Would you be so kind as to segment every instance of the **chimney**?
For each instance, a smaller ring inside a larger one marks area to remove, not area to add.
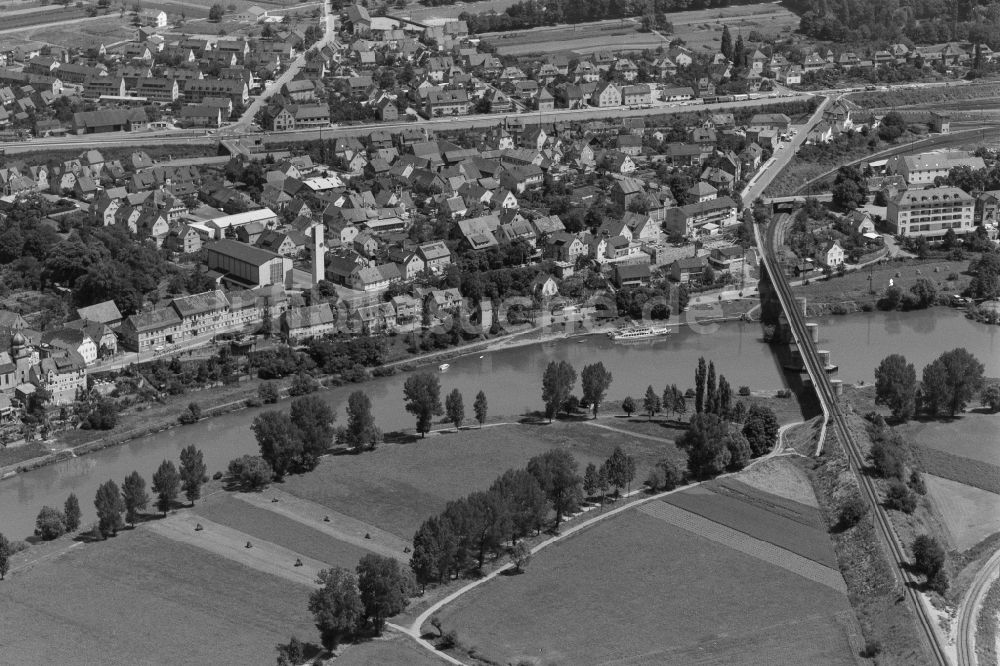
[[[313,227],[312,240],[312,260],[313,264],[312,275],[312,286],[317,286],[319,282],[325,279],[325,267],[324,224],[321,222]]]

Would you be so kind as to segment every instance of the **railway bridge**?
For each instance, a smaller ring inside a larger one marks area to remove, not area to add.
[[[782,221],[779,215],[762,230],[761,225],[754,225],[755,240],[763,263],[762,268],[767,272],[781,307],[783,319],[787,321],[788,339],[793,342],[821,406],[824,420],[815,454],[820,456],[831,430],[842,447],[851,469],[857,477],[862,495],[871,507],[876,529],[880,537],[881,545],[894,562],[895,581],[914,611],[925,643],[925,651],[939,666],[950,666],[950,660],[944,646],[944,640],[937,630],[933,612],[917,590],[918,581],[905,566],[908,562],[908,558],[886,513],[873,478],[865,473],[865,456],[854,438],[838,400],[836,390],[828,375],[829,358],[824,358],[816,346],[815,328],[806,322],[805,309],[795,297],[776,256],[781,230]]]

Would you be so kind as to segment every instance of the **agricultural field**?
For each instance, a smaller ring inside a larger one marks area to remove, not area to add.
[[[672,494],[663,501],[714,522],[724,525],[829,567],[836,568],[836,558],[818,508],[767,494],[737,480],[726,478]]]
[[[466,652],[473,645],[477,655],[500,663],[603,663],[609,661],[632,663],[736,664],[793,663],[854,664],[854,648],[848,637],[852,615],[845,596],[834,589],[666,522],[640,509],[628,511],[536,554],[525,574],[502,576],[449,605],[441,615],[445,631],[455,629]]]
[[[88,48],[102,43],[107,46],[132,39],[134,28],[128,22],[127,15],[124,21],[118,14],[113,13],[95,18],[86,18],[66,24],[58,25],[40,25],[11,32],[0,34],[0,45],[4,48],[12,48],[21,43],[39,41],[70,48]]]
[[[334,662],[337,666],[371,666],[375,664],[397,664],[409,666],[439,666],[443,663],[439,657],[433,655],[418,645],[410,637],[397,633],[387,633],[381,638],[352,645],[344,651]]]
[[[237,564],[140,528],[100,543],[80,544],[45,564],[7,575],[0,598],[0,615],[5,619],[0,644],[4,663],[150,663],[149,645],[156,644],[157,663],[198,665],[210,663],[273,663],[274,645],[295,634],[308,641],[316,632],[306,606],[308,588]]]
[[[690,49],[717,51],[720,47],[723,27],[728,24],[731,30],[739,29],[745,35],[754,30],[770,38],[790,33],[798,27],[799,17],[775,3],[763,3],[754,5],[667,13],[667,18],[674,26],[674,33],[641,32],[637,19],[614,20],[574,25],[546,26],[528,30],[483,34],[482,38],[497,47],[499,54],[506,55],[564,52],[576,54],[585,54],[604,49],[619,51],[638,51],[657,48],[675,38],[683,39]],[[482,10],[466,5],[465,10],[472,12]],[[430,8],[437,16],[442,8]]]
[[[490,33],[483,35],[484,42],[496,47],[499,55],[522,56],[532,54],[565,52],[572,54],[589,54],[599,50],[638,51],[665,46],[669,42],[653,32],[641,32],[639,24],[628,19],[581,24],[538,28],[517,32]]]
[[[335,511],[377,527],[408,541],[422,521],[444,509],[447,502],[477,490],[484,490],[506,469],[523,466],[533,456],[555,447],[566,447],[576,456],[580,474],[588,462],[602,463],[618,444],[637,458],[636,487],[644,480],[650,466],[675,447],[662,442],[635,438],[630,435],[578,423],[555,423],[551,425],[507,425],[442,433],[401,444],[386,444],[369,453],[326,457],[317,469],[305,475],[288,477],[280,487],[285,492],[330,508]]]
[[[991,535],[1000,531],[1000,495],[930,474],[924,474],[927,494],[939,515],[950,542],[951,549],[962,551],[969,549]]]
[[[900,428],[902,434],[910,441],[918,446],[934,448],[959,456],[1000,467],[1000,415],[969,412],[949,421],[910,422]]]

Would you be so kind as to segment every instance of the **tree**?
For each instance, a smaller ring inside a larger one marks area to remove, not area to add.
[[[81,520],[81,511],[78,498],[74,493],[70,493],[65,502],[63,512],[67,532],[74,532],[79,528]]]
[[[857,494],[853,494],[841,505],[838,522],[841,529],[849,529],[859,523],[862,518],[866,515],[869,509],[868,504]]]
[[[935,538],[929,535],[917,535],[911,547],[914,559],[913,568],[919,573],[926,576],[929,585],[939,576],[944,573],[946,558],[945,550]]]
[[[917,383],[915,368],[913,364],[907,362],[904,356],[900,354],[892,354],[883,359],[875,371],[875,380],[876,404],[886,405],[890,410],[894,418],[904,422],[914,415]]]
[[[404,384],[405,409],[417,417],[416,428],[423,438],[430,429],[433,416],[442,414],[442,407],[440,397],[440,382],[436,375],[426,372],[411,375]]]
[[[742,34],[738,34],[734,47],[732,59],[734,64],[734,68],[738,70],[746,67],[746,51]]]
[[[305,661],[306,656],[305,651],[305,647],[301,641],[293,635],[287,644],[280,644],[276,645],[276,650],[278,651],[277,666],[297,666]]]
[[[552,361],[547,366],[543,374],[542,389],[542,397],[545,408],[545,415],[551,422],[569,398],[576,381],[576,373],[571,364],[565,361]]]
[[[258,388],[258,398],[265,404],[272,404],[277,402],[280,396],[278,389],[274,383],[269,381],[264,381]]]
[[[733,429],[723,438],[724,444],[730,455],[730,461],[727,469],[730,471],[738,471],[744,468],[751,458],[751,449],[747,439],[739,430]]]
[[[522,573],[525,568],[529,565],[531,558],[531,549],[524,541],[520,541],[512,547],[510,553],[511,559],[514,564],[517,573]]]
[[[180,456],[180,478],[182,482],[182,487],[186,498],[193,506],[195,501],[201,497],[201,487],[207,479],[207,468],[203,459],[203,453],[192,444],[182,450]]]
[[[1000,384],[996,383],[992,383],[983,389],[980,399],[981,403],[989,408],[994,413],[1000,410]]]
[[[601,493],[601,506],[605,505],[604,504],[605,497],[610,486],[607,467],[606,463],[604,463],[598,468],[597,481],[597,488]]]
[[[885,503],[887,508],[904,512],[909,515],[915,510],[917,503],[916,497],[905,483],[898,479],[892,479],[889,484],[886,493],[886,499]]]
[[[157,509],[166,515],[170,510],[179,493],[181,477],[172,461],[164,460],[152,477],[152,491],[157,494]]]
[[[146,509],[150,498],[146,491],[146,482],[137,471],[134,471],[125,478],[122,487],[122,498],[126,515],[125,520],[134,527],[137,518],[138,512]]]
[[[116,535],[117,531],[124,526],[121,514],[126,510],[117,484],[113,480],[109,480],[98,488],[94,502],[97,513],[99,530],[104,538]]]
[[[984,365],[964,348],[957,348],[950,351],[945,352],[923,370],[921,389],[924,409],[931,415],[935,415],[943,411],[951,417],[964,409],[967,404],[978,395],[983,383]]]
[[[486,422],[488,411],[488,404],[486,396],[484,392],[481,389],[477,394],[473,406],[475,417],[481,428]]]
[[[723,29],[721,40],[721,47],[720,51],[727,59],[732,60],[733,54],[733,47],[732,38],[727,24]]]
[[[261,456],[271,467],[275,476],[279,480],[293,468],[301,453],[301,442],[295,435],[294,429],[289,415],[281,411],[272,410],[260,413],[254,419],[251,425],[251,430],[254,434],[260,448]]]
[[[716,385],[716,372],[714,362],[710,361],[708,367],[705,396],[704,412],[718,414],[717,394]]]
[[[910,292],[915,297],[915,307],[923,309],[931,306],[937,301],[937,286],[930,280],[921,276],[910,288]]]
[[[227,470],[231,483],[244,490],[251,491],[259,490],[267,486],[272,480],[274,475],[271,465],[261,456],[245,455],[230,461]]]
[[[448,419],[455,427],[457,431],[461,426],[465,418],[465,412],[463,399],[459,389],[455,388],[447,397],[445,401],[445,412]]]
[[[581,497],[580,486],[581,480],[577,473],[577,463],[571,454],[564,449],[552,449],[528,461],[527,470],[536,479],[556,513],[555,526],[557,530],[565,514],[577,510]]]
[[[418,584],[425,587],[427,583],[435,580],[439,581],[448,576],[455,561],[458,542],[449,522],[440,517],[433,517],[423,522],[413,538],[413,552],[410,562],[410,567],[414,574]]]
[[[224,9],[222,5],[217,3],[212,5],[209,11],[209,20],[213,22],[219,22],[222,20],[224,13]]]
[[[688,471],[691,477],[698,479],[706,479],[718,475],[730,465],[731,455],[726,445],[725,437],[728,433],[726,424],[716,414],[702,413],[692,417],[688,430],[676,441],[679,447],[687,450],[688,460]]]
[[[581,380],[583,400],[591,406],[591,411],[596,419],[600,404],[604,399],[612,381],[612,374],[604,366],[602,362],[586,365],[581,373]]]
[[[616,488],[616,495],[623,488],[629,487],[635,475],[635,463],[634,458],[625,454],[621,447],[616,447],[606,462],[606,466],[609,484]]]
[[[719,382],[716,394],[716,413],[722,418],[728,420],[731,418],[733,394],[732,388],[728,381],[724,375],[719,375]]]
[[[592,462],[587,465],[583,478],[583,489],[586,497],[592,497],[596,494],[598,479],[598,473],[596,465]]]
[[[870,454],[874,471],[883,478],[902,480],[905,466],[905,451],[900,440],[896,437],[890,435],[876,438],[870,449]]]
[[[347,413],[347,423],[344,433],[345,442],[353,447],[369,446],[373,450],[381,438],[381,433],[375,424],[372,412],[372,403],[367,394],[360,390],[352,393],[348,398]]]
[[[376,632],[380,634],[387,618],[391,617],[401,612],[406,608],[412,588],[411,582],[395,558],[374,554],[368,554],[362,558],[357,566],[358,588],[363,609],[363,615],[366,620],[371,622]]]
[[[761,456],[771,451],[775,446],[779,429],[777,418],[772,410],[764,405],[752,404],[747,413],[742,432],[749,444],[753,457]]]
[[[627,396],[622,402],[621,408],[626,414],[629,418],[637,410],[637,406],[635,400],[631,396]]]
[[[10,567],[10,557],[12,554],[12,547],[8,539],[0,532],[0,580],[4,580],[6,575],[9,571]]]
[[[318,464],[319,457],[328,451],[334,442],[336,415],[331,405],[316,395],[306,395],[291,401],[289,417],[294,429],[294,436],[298,441],[299,456],[294,462],[297,470],[311,470]]]
[[[66,531],[65,520],[63,514],[57,510],[47,506],[43,506],[36,519],[35,535],[46,541],[53,540],[63,535]]]
[[[313,614],[315,622],[321,633],[321,640],[326,647],[335,648],[341,638],[353,636],[363,616],[364,610],[358,587],[358,581],[354,573],[342,566],[320,571],[317,579],[318,589],[311,593],[308,604],[308,610]]]
[[[704,357],[699,357],[695,375],[695,409],[696,413],[702,413],[704,409],[705,387],[706,376],[707,374],[706,363]]]
[[[648,420],[651,420],[652,416],[661,411],[661,403],[658,395],[651,385],[647,387],[643,403],[644,410],[648,416]]]

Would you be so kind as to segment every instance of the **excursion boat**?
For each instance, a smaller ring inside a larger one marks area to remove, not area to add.
[[[671,334],[669,327],[665,326],[634,326],[618,329],[609,333],[609,337],[614,341],[627,341],[647,339]]]

